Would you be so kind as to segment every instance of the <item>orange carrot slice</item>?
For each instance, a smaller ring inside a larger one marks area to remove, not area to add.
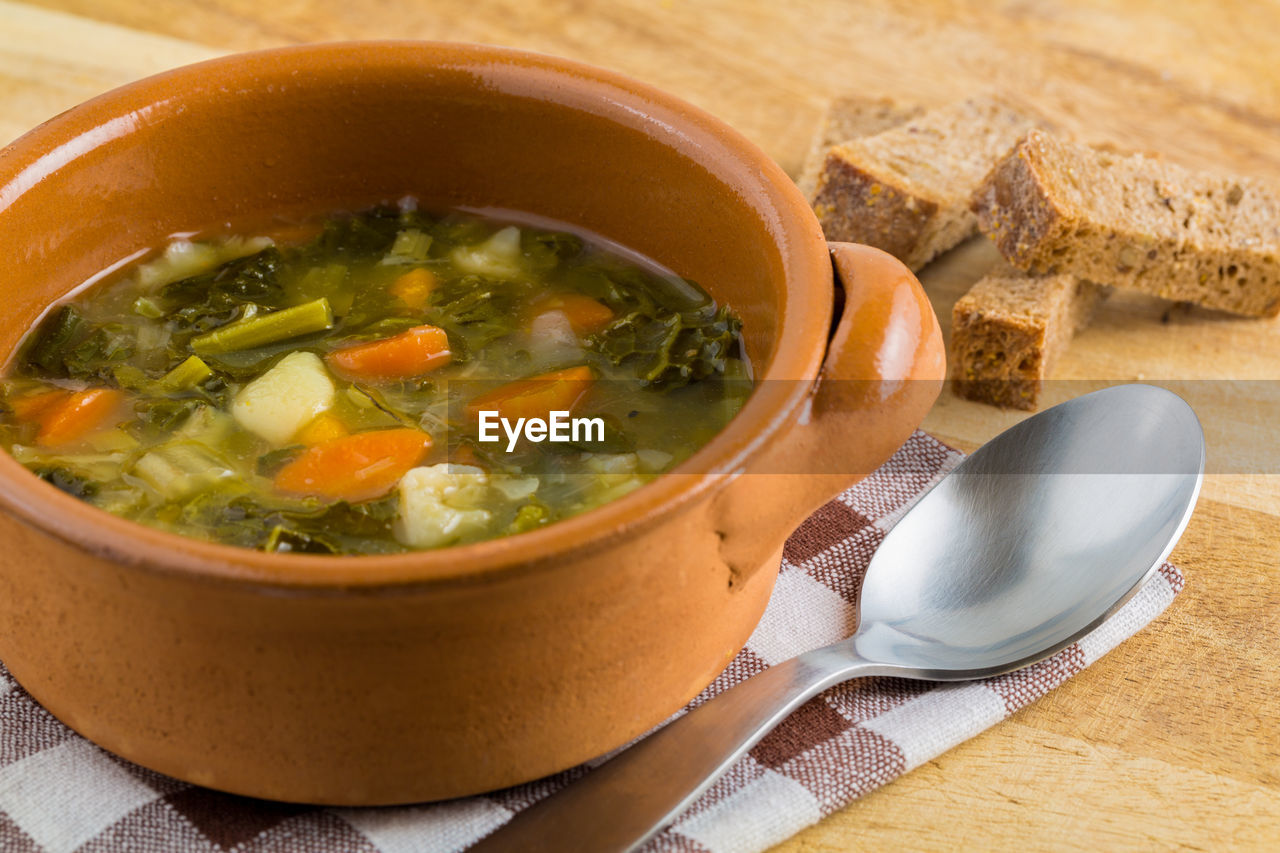
[[[420,309],[425,306],[430,294],[437,284],[437,277],[430,271],[424,268],[416,268],[399,276],[391,286],[390,293],[411,309]]]
[[[28,423],[41,420],[51,409],[71,396],[72,392],[64,389],[51,390],[15,398],[7,401],[8,407],[19,422]]]
[[[356,502],[380,497],[391,491],[405,473],[416,465],[426,456],[432,445],[430,435],[407,427],[367,432],[336,438],[311,447],[281,468],[275,475],[274,486],[281,492]]]
[[[565,314],[573,330],[580,334],[595,332],[607,325],[614,317],[614,312],[606,305],[590,297],[580,294],[569,293],[552,295],[538,301],[535,307],[539,312],[549,310],[560,310]]]
[[[468,411],[472,418],[478,418],[480,411],[497,411],[500,417],[513,421],[520,418],[536,418],[547,419],[552,411],[573,411],[595,381],[591,368],[584,365],[509,383],[475,398],[468,404]]]
[[[482,462],[475,452],[471,445],[465,444],[460,444],[449,453],[448,463],[466,465],[476,467],[484,467]]]
[[[75,392],[48,408],[39,419],[41,424],[36,439],[37,444],[44,446],[56,446],[71,443],[84,437],[107,424],[112,415],[117,413],[124,400],[124,394],[119,390],[98,388]]]
[[[330,440],[347,436],[349,433],[341,421],[335,416],[328,412],[323,412],[301,429],[297,437],[299,443],[309,446],[319,444]]]
[[[332,368],[350,378],[377,380],[407,379],[421,376],[449,363],[451,356],[447,335],[441,328],[423,324],[391,337],[346,347],[331,352],[325,357]]]

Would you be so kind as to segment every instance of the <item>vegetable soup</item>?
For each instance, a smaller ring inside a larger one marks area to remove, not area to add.
[[[106,511],[175,533],[254,549],[332,554],[377,554],[466,543],[528,531],[618,498],[691,456],[735,415],[752,389],[736,316],[694,284],[576,233],[456,212],[432,216],[406,203],[292,229],[295,238],[237,237],[205,242],[175,241],[154,259],[55,308],[28,337],[3,382],[0,439],[15,458],[50,484]]]

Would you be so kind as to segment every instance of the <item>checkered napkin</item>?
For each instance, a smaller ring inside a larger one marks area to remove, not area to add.
[[[70,731],[36,704],[0,665],[0,850],[9,851],[292,851],[395,853],[460,850],[505,822],[515,812],[587,772],[585,767],[488,795],[417,807],[338,809],[277,804],[225,795],[160,776],[107,754]],[[649,844],[648,851],[708,851],[734,853],[763,850],[1005,718],[1086,667],[1160,614],[1184,584],[1180,572],[1166,563],[1116,615],[1079,642],[1027,670],[981,682],[944,685],[887,678],[857,680],[832,689],[808,702],[741,760],[668,829]],[[962,455],[918,432],[884,467],[809,518],[787,543],[777,585],[762,621],[739,655],[694,705],[781,660],[850,635],[855,627],[855,600],[864,568],[886,532],[914,500],[958,462]]]

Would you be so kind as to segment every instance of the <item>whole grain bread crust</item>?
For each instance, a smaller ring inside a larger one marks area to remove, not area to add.
[[[977,218],[969,209],[971,196],[994,162],[1040,120],[994,96],[982,96],[934,109],[887,131],[834,146],[828,152],[811,202],[828,239],[865,243],[889,251],[914,271],[977,231]]]
[[[849,93],[836,96],[829,101],[813,137],[809,151],[796,184],[811,203],[827,153],[832,147],[859,138],[883,132],[920,116],[926,108],[922,105],[886,97],[876,97]]]
[[[1042,274],[1067,272],[1098,282],[1139,290],[1163,297],[1250,316],[1280,315],[1280,190],[1253,179],[1198,172],[1142,154],[1122,155],[1061,140],[1042,130],[1032,130],[995,166],[975,193],[972,202],[981,230],[991,238],[1004,258],[1021,270]]]
[[[955,303],[952,316],[951,359],[954,392],[964,398],[1008,408],[1031,410],[1038,406],[1044,382],[1076,333],[1087,325],[1099,303],[1106,297],[1109,289],[1066,274],[1044,277],[1026,275],[1002,265],[1001,270],[988,274]]]

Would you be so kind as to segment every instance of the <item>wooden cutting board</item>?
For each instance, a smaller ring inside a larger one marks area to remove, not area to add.
[[[163,6],[124,0],[0,1],[0,143],[100,91],[156,71],[228,51],[313,40],[401,37],[482,41],[551,52],[619,69],[687,98],[739,128],[795,174],[826,96],[846,89],[937,103],[989,88],[1036,107],[1085,138],[1155,151],[1186,165],[1256,174],[1280,181],[1280,4],[1243,0],[1173,7],[1162,2],[912,2],[623,0],[598,7],[573,1],[474,0],[353,2],[346,0],[216,0]],[[1166,380],[1190,399],[1207,427],[1210,469],[1197,513],[1172,558],[1186,573],[1188,585],[1163,618],[1086,672],[1007,721],[780,845],[778,851],[992,848],[1261,848],[1280,839],[1280,469],[1272,439],[1280,411],[1280,324],[1173,307],[1147,297],[1119,295],[1108,303],[1058,368],[1049,400],[1069,398],[1108,379]],[[946,391],[924,426],[945,440],[969,450],[1023,416],[957,400]],[[952,303],[993,259],[990,247],[975,239],[921,274],[946,331]]]

